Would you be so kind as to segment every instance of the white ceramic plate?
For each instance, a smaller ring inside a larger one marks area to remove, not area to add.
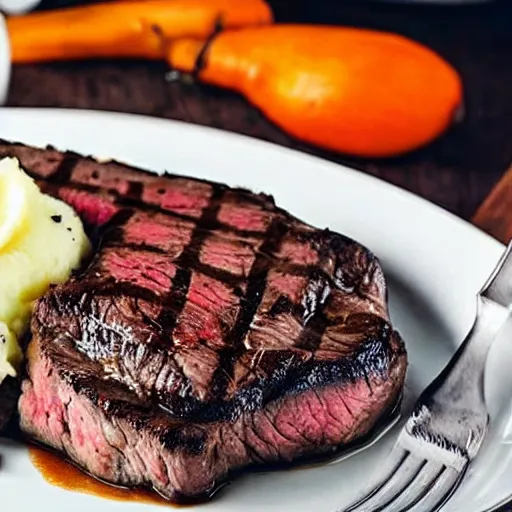
[[[381,259],[390,284],[390,303],[392,319],[406,340],[410,361],[406,391],[409,399],[414,399],[422,388],[435,376],[452,354],[471,324],[475,310],[475,294],[496,263],[503,249],[502,245],[466,223],[425,201],[394,187],[355,171],[273,145],[244,137],[181,123],[128,115],[56,110],[0,109],[0,137],[37,145],[51,144],[59,148],[118,159],[157,171],[167,170],[273,193],[278,204],[318,227],[328,227],[351,236],[371,248]],[[341,462],[308,469],[249,475],[238,479],[208,504],[190,510],[208,512],[252,512],[257,511],[332,512],[345,506],[361,491],[373,469],[381,463],[396,434],[396,428],[375,446]],[[512,491],[512,481],[508,478],[512,470],[512,417],[509,405],[512,388],[512,347],[500,340],[493,348],[489,363],[486,391],[494,425],[480,456],[456,496],[445,508],[446,512],[482,512]],[[135,512],[154,509],[149,505],[121,503],[65,491],[48,485],[31,465],[25,448],[4,443],[0,448],[4,463],[0,471],[0,494],[3,510],[27,511],[51,505],[53,512],[129,510]]]

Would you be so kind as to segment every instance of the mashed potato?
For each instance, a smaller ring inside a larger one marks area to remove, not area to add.
[[[81,221],[72,208],[62,202],[42,193],[34,182],[20,167],[18,160],[14,158],[5,158],[0,160],[0,384],[7,375],[16,376],[23,356],[17,340],[27,331],[34,300],[44,294],[50,284],[63,282],[69,278],[72,270],[80,266],[82,260],[90,251],[90,244],[84,232]]]

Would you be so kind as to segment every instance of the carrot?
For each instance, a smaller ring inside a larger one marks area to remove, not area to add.
[[[232,28],[271,23],[273,19],[271,10],[263,0],[139,0],[82,6],[9,17],[6,22],[10,41],[12,61],[17,63],[109,57],[114,58],[132,57],[137,58],[164,59],[161,44],[161,36],[171,39],[186,37],[207,38],[218,22],[225,28]],[[154,31],[156,25],[162,34]]]
[[[238,91],[281,128],[298,139],[331,150],[364,157],[388,157],[411,151],[435,139],[451,125],[462,102],[462,84],[457,72],[434,52],[415,42],[394,34],[351,28],[298,25],[273,25],[223,32],[214,38],[205,55],[203,68],[198,71],[197,77],[204,82]],[[168,62],[177,71],[192,72],[205,43],[191,38],[170,42],[168,49]]]

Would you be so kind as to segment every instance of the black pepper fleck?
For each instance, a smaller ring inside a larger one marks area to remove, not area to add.
[[[67,231],[71,232],[72,230],[72,228],[70,227],[65,228],[67,229]]]
[[[62,216],[60,215],[55,215],[51,216],[51,219],[56,223],[60,223],[62,220]]]

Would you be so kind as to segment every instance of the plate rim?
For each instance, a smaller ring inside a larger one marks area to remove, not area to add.
[[[297,158],[311,163],[312,166],[321,166],[329,172],[350,175],[363,184],[367,183],[375,185],[380,189],[399,195],[409,203],[423,210],[427,216],[433,215],[439,221],[450,222],[447,231],[455,227],[462,236],[471,238],[471,243],[484,243],[491,251],[492,245],[495,250],[505,248],[502,243],[469,222],[444,208],[414,193],[388,182],[381,178],[368,174],[361,170],[329,160],[320,156],[310,154],[295,148],[290,148],[271,141],[263,140],[252,136],[229,131],[214,127],[190,123],[185,121],[154,117],[150,115],[87,109],[43,107],[39,108],[25,107],[5,107],[0,109],[0,139],[5,137],[4,132],[9,132],[9,128],[4,129],[3,121],[23,117],[28,120],[34,116],[44,119],[50,116],[58,116],[68,122],[72,122],[77,119],[97,118],[99,122],[103,119],[111,119],[117,122],[144,123],[166,126],[173,126],[181,131],[186,131],[188,137],[192,137],[196,134],[208,137],[221,137],[228,143],[240,146],[247,145],[258,148],[272,155]],[[51,131],[47,138],[52,139]],[[496,506],[488,511],[496,510]]]
[[[236,144],[248,144],[260,146],[262,150],[271,151],[307,160],[314,164],[324,166],[334,172],[352,173],[357,179],[371,183],[377,183],[381,186],[402,196],[424,208],[428,209],[430,213],[443,216],[448,220],[476,234],[487,241],[505,248],[504,244],[473,224],[445,208],[415,193],[400,187],[383,179],[347,165],[335,162],[325,157],[310,154],[295,148],[290,148],[274,142],[220,128],[192,123],[186,121],[152,116],[145,114],[89,109],[73,108],[38,107],[9,106],[0,108],[0,122],[4,116],[29,116],[44,117],[50,115],[67,118],[71,121],[75,117],[90,117],[107,118],[138,122],[176,126],[185,131],[201,133],[207,136],[219,136]],[[4,130],[0,127],[0,139]]]

